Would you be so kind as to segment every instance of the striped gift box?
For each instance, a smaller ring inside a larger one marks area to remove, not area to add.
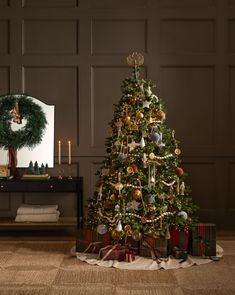
[[[99,250],[109,244],[110,244],[110,237],[108,233],[107,233],[103,235],[97,233],[97,231],[89,229],[78,229],[76,246],[76,250],[77,252],[94,253],[99,253]]]
[[[194,256],[201,256],[205,257],[212,256],[216,256],[216,225],[212,223],[199,223],[192,226],[191,237],[191,247],[190,253]]]

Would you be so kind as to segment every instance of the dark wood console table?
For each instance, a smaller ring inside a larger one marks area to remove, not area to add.
[[[0,194],[4,192],[42,192],[47,193],[64,192],[62,193],[72,192],[76,193],[77,201],[77,228],[81,228],[83,224],[83,177],[75,177],[71,179],[62,178],[64,179],[52,178],[45,180],[36,180],[8,179],[0,179]]]

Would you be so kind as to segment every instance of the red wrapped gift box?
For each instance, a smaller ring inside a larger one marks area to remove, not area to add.
[[[107,233],[103,235],[98,234],[97,231],[89,229],[79,229],[78,232],[77,240],[76,245],[76,250],[77,252],[94,253],[99,253],[99,250],[109,244],[110,244],[110,237],[108,233]]]
[[[124,246],[118,245],[109,245],[105,247],[100,249],[99,254],[99,258],[103,260],[115,260],[122,261],[126,260],[126,253],[128,250],[128,248]]]
[[[168,242],[168,253],[170,254],[174,254],[174,253],[173,249],[176,248],[183,251],[184,249],[187,253],[188,252],[189,236],[189,232],[185,230],[180,230],[175,228],[170,231],[171,235],[171,237],[169,241]]]

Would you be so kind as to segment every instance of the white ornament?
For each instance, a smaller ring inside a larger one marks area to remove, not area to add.
[[[119,191],[121,191],[123,188],[123,184],[119,182],[115,184],[115,189]]]
[[[100,234],[105,234],[107,232],[107,228],[105,224],[101,224],[97,226],[97,232]]]
[[[120,211],[120,207],[117,203],[117,205],[115,205],[115,211],[118,212]]]
[[[130,209],[137,210],[138,210],[138,206],[141,204],[135,200],[133,200],[133,201],[128,203],[127,205],[130,207],[132,208]]]
[[[188,214],[184,211],[180,211],[178,214],[178,216],[181,216],[185,221],[188,217]]]
[[[116,228],[116,231],[121,232],[123,230],[122,225],[120,219]]]
[[[142,137],[140,143],[140,147],[143,148],[145,147],[145,142],[144,137]]]
[[[133,150],[138,146],[139,146],[138,142],[137,144],[133,139],[132,142],[128,144],[128,146],[131,152]]]
[[[149,108],[151,103],[150,101],[144,101],[143,104],[143,108]]]
[[[147,93],[150,97],[152,93],[151,88],[149,85],[147,89]]]
[[[152,99],[153,97],[156,101],[157,103],[159,101],[158,97],[154,94],[152,94]]]

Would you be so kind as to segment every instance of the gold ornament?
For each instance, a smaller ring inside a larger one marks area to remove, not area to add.
[[[155,121],[154,118],[150,117],[149,120],[149,124],[153,123]]]
[[[125,225],[124,227],[124,231],[129,232],[131,231],[131,226],[129,225]]]
[[[141,112],[139,110],[136,114],[136,115],[138,119],[142,119],[144,116],[145,115]]]
[[[132,126],[132,130],[138,130],[138,126],[135,122]]]
[[[131,174],[132,173],[134,173],[134,171],[132,167],[130,166],[127,167],[127,172]]]
[[[144,61],[144,56],[142,54],[135,52],[134,52],[128,56],[127,59],[127,64],[132,67],[140,66],[143,65]]]
[[[109,197],[111,201],[114,201],[116,198],[117,197],[113,194]]]
[[[135,104],[137,100],[136,96],[132,96],[131,95],[130,102],[133,106]]]
[[[143,224],[147,223],[147,221],[146,217],[141,217],[141,221]]]
[[[138,172],[138,167],[134,164],[131,165],[131,166],[133,170],[134,173]]]
[[[130,116],[126,115],[124,115],[121,119],[124,124],[130,124],[131,119]]]
[[[119,233],[115,228],[113,231],[112,229],[111,236],[114,240],[115,239],[119,238]]]
[[[142,194],[140,190],[137,189],[132,192],[132,197],[136,199],[137,199],[141,198]]]
[[[181,154],[181,150],[178,148],[176,148],[174,152],[175,152],[176,155],[180,155]]]
[[[160,110],[156,112],[156,116],[160,119],[164,120],[166,117],[166,116],[165,112],[164,112]]]

